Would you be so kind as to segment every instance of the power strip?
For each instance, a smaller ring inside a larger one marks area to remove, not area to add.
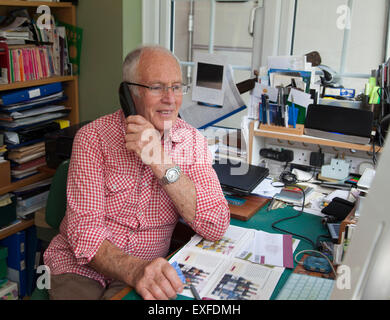
[[[294,155],[293,151],[285,149],[281,151],[278,151],[271,149],[264,148],[260,150],[260,156],[265,158],[275,160],[281,162],[290,162],[294,160]]]

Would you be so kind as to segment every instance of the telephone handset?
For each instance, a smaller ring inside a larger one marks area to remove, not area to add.
[[[129,89],[127,84],[124,82],[120,83],[119,92],[120,103],[126,119],[129,115],[135,115],[137,114],[135,106]]]

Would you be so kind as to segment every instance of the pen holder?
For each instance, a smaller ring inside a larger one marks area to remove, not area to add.
[[[304,125],[300,124],[297,124],[295,129],[291,124],[288,128],[286,127],[273,125],[261,124],[260,122],[258,129],[266,131],[278,132],[279,133],[290,134],[299,135],[303,135],[304,129]]]

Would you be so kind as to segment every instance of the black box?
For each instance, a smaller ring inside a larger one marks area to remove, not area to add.
[[[70,159],[72,151],[72,147],[74,138],[77,132],[81,127],[90,122],[91,121],[86,121],[57,131],[45,135],[46,162],[48,167],[55,169],[65,160]]]
[[[328,139],[352,143],[367,144],[370,142],[371,132],[373,128],[373,114],[371,111],[334,106],[322,105],[309,105],[307,110],[304,133],[307,135]]]

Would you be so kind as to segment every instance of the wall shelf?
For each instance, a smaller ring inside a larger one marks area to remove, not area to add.
[[[253,121],[250,123],[249,134],[249,150],[248,155],[250,163],[252,159],[253,152],[258,152],[258,150],[253,150],[254,137],[259,137],[276,139],[293,142],[300,142],[308,144],[332,147],[359,151],[372,152],[374,147],[371,145],[365,145],[349,143],[338,141],[326,139],[319,138],[305,135],[298,135],[282,133],[257,129],[258,127],[258,121]],[[381,152],[382,148],[377,146],[375,148],[375,152]]]

